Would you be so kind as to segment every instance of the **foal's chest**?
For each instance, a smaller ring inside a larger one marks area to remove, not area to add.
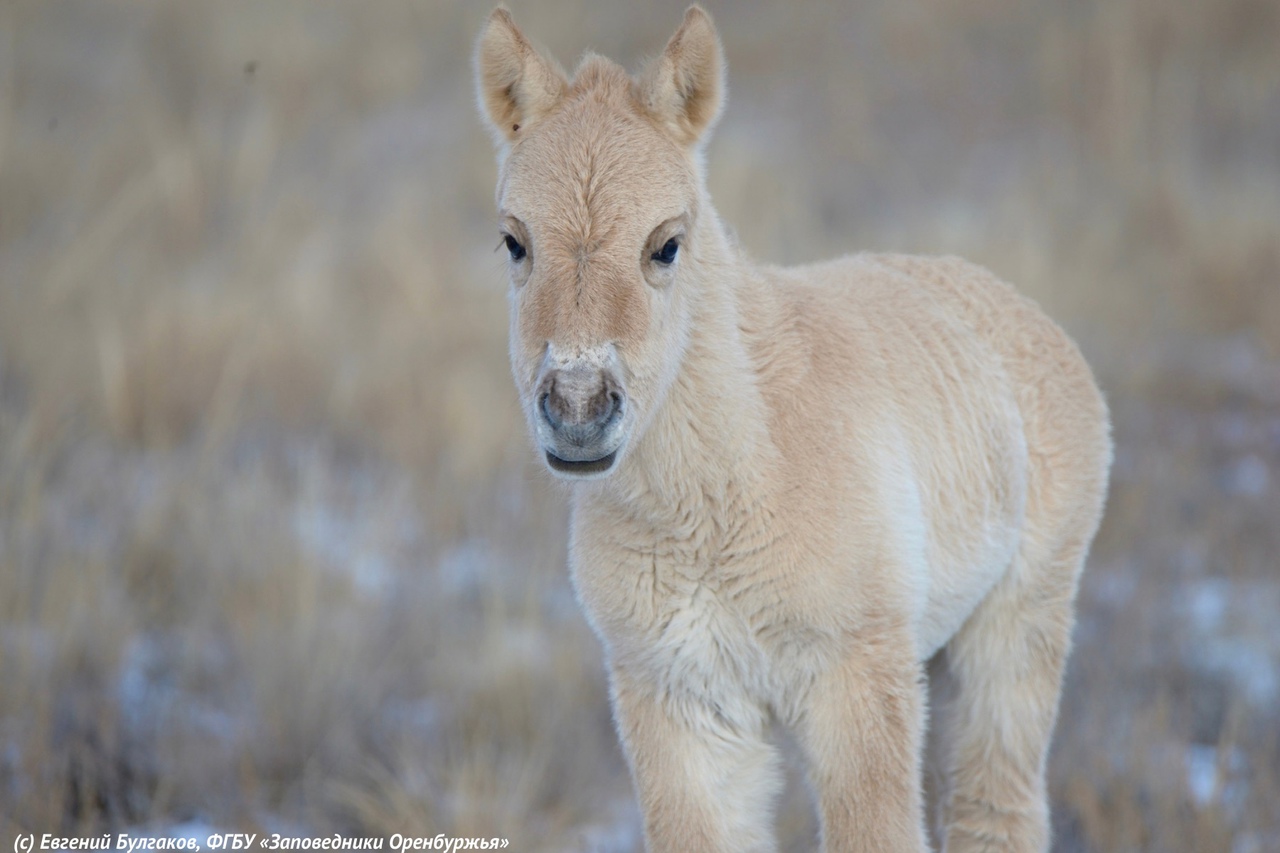
[[[769,546],[740,548],[744,536],[729,537],[710,535],[675,540],[575,512],[571,558],[573,579],[580,601],[613,662],[640,674],[664,691],[710,702],[726,713],[773,702],[780,603],[766,594],[774,585],[768,573],[777,566]]]

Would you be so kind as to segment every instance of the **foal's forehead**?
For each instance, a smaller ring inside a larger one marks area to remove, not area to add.
[[[580,71],[561,106],[514,146],[506,163],[501,202],[506,211],[534,227],[586,239],[631,223],[644,231],[679,213],[696,185],[693,168],[684,151],[655,127],[634,101],[630,79],[623,70],[605,60],[593,59]]]

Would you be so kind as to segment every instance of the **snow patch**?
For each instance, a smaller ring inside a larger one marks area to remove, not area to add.
[[[293,516],[293,531],[299,542],[313,555],[331,567],[348,571],[359,592],[372,597],[383,593],[390,585],[392,574],[388,557],[368,542],[361,525],[352,517],[324,504],[315,503],[296,507]]]
[[[1221,477],[1222,488],[1227,494],[1251,497],[1258,497],[1266,494],[1270,487],[1270,472],[1267,464],[1257,453],[1250,453],[1236,459],[1223,470]]]
[[[1183,657],[1192,668],[1228,678],[1248,702],[1259,708],[1272,708],[1280,697],[1280,636],[1272,628],[1276,612],[1280,612],[1280,584],[1262,581],[1241,582],[1223,578],[1204,578],[1181,585],[1175,590],[1174,611],[1185,619],[1187,629],[1183,637]]]

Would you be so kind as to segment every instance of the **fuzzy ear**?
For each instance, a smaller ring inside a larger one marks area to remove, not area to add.
[[[508,10],[500,6],[492,12],[478,42],[475,58],[475,71],[479,102],[499,145],[516,141],[521,132],[551,111],[562,97],[567,87],[567,80],[559,67],[538,52],[516,26]]]
[[[724,98],[724,66],[721,45],[709,14],[699,6],[693,5],[686,11],[682,24],[669,41],[662,55],[651,62],[637,82],[637,97],[654,119],[684,145],[692,145],[702,139],[718,117]]]

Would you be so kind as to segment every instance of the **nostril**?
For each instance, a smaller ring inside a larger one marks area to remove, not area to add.
[[[541,395],[539,402],[539,408],[545,420],[554,427],[559,425],[559,421],[554,417],[549,403],[550,397],[550,393],[548,392]]]
[[[611,407],[608,418],[610,419],[621,413],[623,404],[623,399],[621,394],[616,391],[610,391],[609,396]]]

